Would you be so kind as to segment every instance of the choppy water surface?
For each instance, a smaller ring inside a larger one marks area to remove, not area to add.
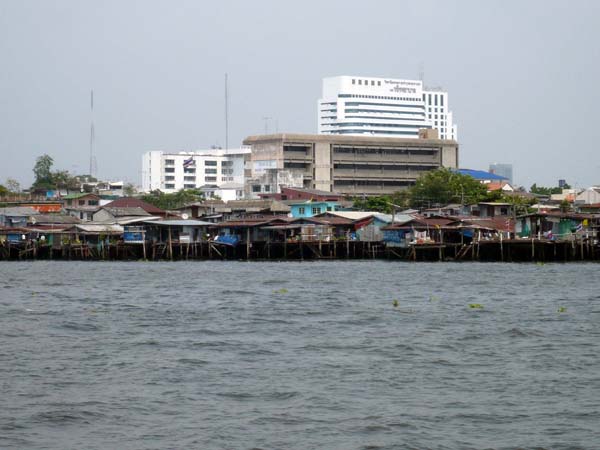
[[[53,262],[0,263],[0,448],[5,449],[362,449],[413,448],[448,449],[485,448],[600,448],[600,266],[596,264],[543,265],[491,264],[413,264],[380,261],[340,262],[290,263],[197,262],[183,263],[86,263]],[[469,308],[475,302],[484,308]]]

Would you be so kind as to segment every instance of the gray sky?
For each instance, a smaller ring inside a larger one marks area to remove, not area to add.
[[[87,174],[89,157],[90,89],[94,88],[97,167],[100,178],[141,182],[141,155],[148,150],[189,150],[224,144],[224,72],[229,74],[230,108],[230,147],[239,146],[245,136],[265,132],[265,117],[277,118],[279,132],[316,132],[316,108],[322,76],[353,75],[418,78],[420,64],[424,64],[426,85],[445,87],[458,126],[461,167],[487,169],[490,162],[513,163],[516,183],[556,185],[558,177],[581,187],[600,182],[600,149],[596,130],[600,100],[600,1],[344,1],[304,0],[300,2],[272,1],[54,1],[0,0],[0,183],[13,176],[26,187],[33,181],[32,168],[36,157],[46,152],[55,159],[56,168]],[[276,131],[273,119],[269,131]]]

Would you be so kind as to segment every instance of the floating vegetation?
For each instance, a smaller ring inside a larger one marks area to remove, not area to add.
[[[543,262],[537,262],[536,265],[539,266],[543,266],[546,264]]]
[[[284,294],[288,293],[288,290],[285,288],[280,288],[282,289],[275,290],[274,293],[277,294]]]
[[[560,306],[558,309],[559,314],[560,313],[563,313],[567,311],[567,308],[563,306]]]
[[[431,301],[437,301],[440,299],[437,296],[433,295],[431,295],[429,299]]]
[[[471,303],[470,305],[469,303],[469,308],[472,309],[483,309],[483,305],[482,305],[478,303]]]
[[[399,303],[397,299],[394,299],[392,305],[393,303],[393,306],[397,308],[399,305]]]

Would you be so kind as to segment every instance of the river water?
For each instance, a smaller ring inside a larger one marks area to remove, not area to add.
[[[273,262],[210,262],[165,263],[51,262],[0,263],[0,449],[425,449],[600,448],[600,277],[598,264],[554,264],[410,263],[381,261]]]

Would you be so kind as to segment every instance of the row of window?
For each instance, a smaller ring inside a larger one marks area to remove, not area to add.
[[[429,93],[423,95],[423,100],[427,102],[430,105],[434,104],[432,105],[438,106],[438,100],[440,106],[444,106],[444,95],[442,94],[433,94]],[[427,99],[426,100],[425,95],[427,95]],[[432,100],[432,95],[433,97],[433,103]]]
[[[342,170],[363,171],[361,170],[375,171],[373,170],[382,171],[403,171],[405,172],[430,170],[436,166],[428,165],[411,165],[403,164],[405,165],[393,164],[350,164],[336,163],[334,165],[334,169]]]
[[[359,134],[368,135],[398,135],[414,137],[418,137],[418,132],[412,131],[402,131],[380,130],[375,130],[353,129],[346,130],[342,130],[328,131],[332,134],[349,135]]]
[[[217,161],[209,160],[207,160],[203,163],[207,166],[215,166],[217,165]],[[175,160],[173,159],[165,159],[165,164],[166,166],[170,166],[175,165]],[[233,161],[222,161],[222,165],[233,165]]]
[[[427,124],[419,124],[415,125],[411,124],[397,124],[389,123],[391,124],[381,123],[364,123],[366,122],[352,123],[339,122],[337,123],[329,124],[329,126],[334,127],[384,127],[389,128],[387,127],[396,128],[413,128],[417,129],[428,128]]]
[[[359,154],[361,155],[365,154],[374,155],[433,155],[439,151],[434,148],[380,148],[358,147],[354,147],[334,146],[333,149],[334,154]]]
[[[334,187],[341,186],[376,186],[380,187],[393,186],[410,186],[414,184],[414,181],[404,180],[340,180],[336,179],[334,182]]]
[[[417,116],[422,119],[426,118],[425,117],[425,113],[422,111],[409,111],[387,110],[381,110],[353,108],[344,109],[346,114],[353,113],[368,113],[389,114],[406,115],[410,115]],[[402,118],[401,116],[397,118]]]
[[[382,96],[369,95],[346,94],[339,94],[337,98],[365,98],[385,100],[409,101],[416,102],[421,102],[422,100],[421,98],[409,97]]]

